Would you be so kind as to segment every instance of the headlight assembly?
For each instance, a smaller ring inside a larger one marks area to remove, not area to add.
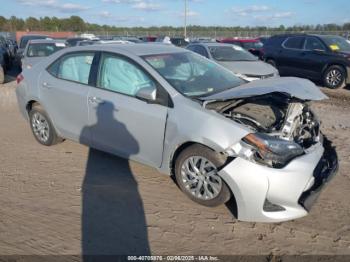
[[[258,133],[250,134],[243,138],[239,145],[236,145],[227,152],[229,154],[241,157],[248,160],[272,167],[279,168],[283,167],[289,163],[293,159],[303,154],[304,152],[303,148],[299,145],[294,142],[290,141],[283,140],[278,138]]]

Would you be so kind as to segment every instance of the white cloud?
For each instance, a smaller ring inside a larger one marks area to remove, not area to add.
[[[105,3],[121,4],[133,4],[138,3],[143,1],[141,0],[100,0]]]
[[[158,4],[151,2],[142,1],[137,3],[133,5],[132,4],[132,8],[145,11],[157,11],[161,10],[161,6]]]
[[[63,3],[65,4],[54,6],[58,9],[63,12],[73,12],[71,13],[83,11],[89,9],[89,7],[83,6],[78,4],[68,3]]]
[[[232,7],[230,11],[236,14],[236,15],[243,16],[247,16],[253,13],[257,13],[271,11],[272,8],[268,6],[264,5],[251,5],[253,6],[243,7]]]
[[[62,12],[66,13],[73,13],[83,11],[88,9],[90,8],[82,5],[71,3],[60,3],[56,0],[17,0],[20,4],[32,6],[39,6],[49,8],[54,8]]]
[[[261,21],[266,20],[286,19],[291,18],[295,15],[294,14],[293,12],[279,12],[270,14],[262,15],[257,15],[253,16],[253,18]]]

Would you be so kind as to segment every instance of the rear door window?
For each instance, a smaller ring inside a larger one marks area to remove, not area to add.
[[[302,37],[291,37],[287,39],[283,44],[284,47],[290,49],[302,49],[303,47],[304,39],[306,38]]]
[[[69,54],[65,55],[52,64],[48,69],[48,72],[56,77],[61,79],[66,80],[72,81],[84,84],[89,84],[89,78],[92,64],[94,57],[94,52],[79,52],[81,53]]]

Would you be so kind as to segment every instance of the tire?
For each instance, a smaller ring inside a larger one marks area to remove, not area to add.
[[[51,146],[56,144],[62,141],[57,135],[57,134],[51,121],[44,109],[39,105],[34,105],[30,112],[29,111],[30,126],[33,134],[36,140],[41,144],[47,146]]]
[[[5,80],[5,74],[4,69],[0,64],[0,84],[4,84]]]
[[[222,178],[216,173],[224,164],[227,159],[223,157],[205,146],[199,145],[192,145],[180,153],[175,163],[175,175],[176,181],[181,190],[192,200],[197,203],[205,206],[212,207],[218,206],[229,201],[231,197],[231,193],[228,187]],[[197,173],[193,167],[193,163],[196,167]],[[204,168],[200,168],[202,163],[203,163]]]
[[[323,82],[325,86],[331,89],[336,89],[341,88],[345,86],[346,73],[343,67],[336,65],[332,65],[334,66],[331,66],[324,72],[323,77]]]
[[[267,63],[271,65],[276,68],[277,68],[277,66],[275,60],[271,59],[267,59],[266,62]]]

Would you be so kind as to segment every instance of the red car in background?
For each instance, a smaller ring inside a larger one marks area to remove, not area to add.
[[[261,58],[263,57],[263,43],[258,39],[250,39],[232,38],[226,38],[221,40],[218,42],[232,44],[240,46],[245,49],[252,53],[252,54]]]

